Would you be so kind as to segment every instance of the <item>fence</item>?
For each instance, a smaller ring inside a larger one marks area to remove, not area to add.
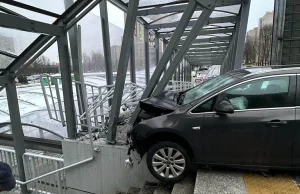
[[[191,82],[186,82],[180,81],[170,80],[169,84],[167,85],[166,89],[174,92],[183,91],[188,89],[192,87],[193,87],[193,83]]]
[[[109,101],[112,100],[114,91],[114,85],[107,85],[101,86],[90,83],[85,82],[84,86],[86,90],[88,103],[88,109],[87,111],[91,118],[92,129],[95,130],[101,131],[105,130],[107,125],[110,108]],[[60,77],[57,77],[49,75],[41,75],[40,80],[42,89],[48,112],[50,118],[57,121],[62,123],[63,126],[65,126],[65,121],[62,89],[60,83]],[[122,114],[128,112],[127,116],[133,111],[139,100],[144,89],[145,88],[133,83],[126,83],[124,88],[122,100]],[[86,111],[83,111],[84,109],[83,103],[81,99],[83,95],[80,91],[82,86],[81,82],[73,81],[73,91],[76,91],[74,98],[77,103],[75,103],[76,112],[77,120],[77,124],[82,129],[87,127],[86,116]]]
[[[26,180],[30,180],[53,171],[60,169],[64,167],[63,159],[58,157],[53,157],[40,154],[30,153],[25,153],[23,156],[24,167],[25,169]],[[28,189],[33,193],[46,193],[61,194],[65,194],[67,189],[66,184],[65,173],[64,171],[60,171],[51,175],[32,181],[27,184]],[[19,180],[19,176],[15,152],[13,149],[11,149],[0,147],[0,160],[10,165],[12,169],[12,173],[16,180]]]
[[[77,81],[73,81],[73,87],[74,95],[76,112],[77,120],[77,124],[82,129],[87,128],[86,113],[88,113],[91,119],[92,130],[101,132],[107,129],[108,120],[110,109],[110,101],[112,100],[114,92],[114,85],[107,85],[101,86],[86,82],[83,84]],[[65,120],[64,112],[62,88],[60,82],[60,77],[43,74],[40,78],[41,85],[43,92],[48,112],[51,119],[61,122],[64,127],[66,123]],[[134,83],[125,83],[121,104],[122,108],[121,110],[119,123],[124,123],[128,122],[132,112],[133,112],[141,97],[145,88]],[[187,90],[194,85],[190,82],[175,81],[173,79],[166,88],[168,90],[175,91],[174,92]],[[84,95],[81,93],[82,89],[82,85],[84,85],[88,103],[88,107],[86,112],[82,101]]]

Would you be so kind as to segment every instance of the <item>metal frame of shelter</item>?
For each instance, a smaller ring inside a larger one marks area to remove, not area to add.
[[[160,93],[172,78],[178,80],[191,80],[191,72],[194,67],[206,65],[221,65],[221,73],[241,67],[250,5],[251,0],[119,0],[111,0],[109,1],[127,13],[115,85],[115,90],[113,98],[110,102],[111,106],[107,142],[115,143],[117,122],[120,109],[129,58],[134,58],[134,41],[133,37],[136,20],[144,26],[145,54],[145,72],[147,85],[142,98],[146,98]],[[71,74],[71,57],[75,80],[80,81],[82,78],[80,73],[81,63],[80,43],[78,39],[78,29],[75,24],[100,3],[100,16],[101,20],[107,85],[113,84],[113,79],[107,7],[107,0],[64,0],[66,11],[61,14],[55,13],[26,4],[19,1],[7,0],[0,0],[0,27],[14,29],[41,34],[22,53],[18,55],[0,49],[0,54],[14,60],[5,68],[0,70],[0,91],[6,89],[15,148],[20,176],[20,181],[25,181],[25,176],[22,156],[25,151],[24,141],[16,88],[15,78],[53,44],[57,41],[60,65],[68,138],[75,138],[77,133]],[[29,19],[7,8],[3,4],[24,9],[33,12],[55,18],[52,24]],[[149,46],[149,31],[155,34],[156,62],[156,69],[150,78]],[[130,63],[131,81],[135,83],[135,63],[132,59]],[[131,118],[131,123],[134,123],[140,111],[138,106]],[[159,39],[163,40],[163,54],[159,57]],[[26,185],[21,185],[22,193],[26,193]],[[82,106],[81,113],[85,111]]]

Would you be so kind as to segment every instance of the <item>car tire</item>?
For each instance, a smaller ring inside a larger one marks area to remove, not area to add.
[[[147,154],[147,166],[152,175],[161,181],[167,183],[174,183],[179,181],[183,179],[186,175],[189,169],[191,164],[191,160],[189,155],[185,148],[178,144],[173,142],[160,142],[150,147]]]

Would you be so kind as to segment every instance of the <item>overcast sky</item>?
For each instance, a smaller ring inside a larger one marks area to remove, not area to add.
[[[273,11],[274,7],[274,0],[252,0],[251,3],[250,13],[247,30],[253,29],[253,28],[258,26],[258,20],[268,11]],[[114,24],[122,28],[124,28],[124,13],[116,7],[110,3],[108,1],[108,9],[109,21]],[[99,15],[99,7],[96,7],[92,12],[98,15]]]
[[[249,18],[248,22],[248,26],[247,31],[252,29],[258,26],[258,22],[259,18],[260,18],[268,11],[273,11],[274,9],[274,0],[252,0],[251,3]]]

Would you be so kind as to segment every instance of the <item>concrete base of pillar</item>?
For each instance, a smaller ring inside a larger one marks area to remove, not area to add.
[[[138,164],[139,160],[139,155],[136,153],[132,154],[132,157],[134,164],[132,169],[127,169],[124,164],[124,160],[128,158],[127,153],[128,148],[125,146],[114,146],[99,142],[95,142],[95,146],[98,150],[94,160],[88,163],[77,166],[66,171],[66,177],[67,185],[71,193],[82,194],[86,193],[105,194],[115,194],[121,192],[127,192],[130,187],[134,187],[141,188],[146,181],[154,182],[158,182],[148,171],[144,157],[140,164]],[[91,157],[91,150],[88,142],[80,142],[72,140],[64,140],[62,144],[64,157],[65,166],[78,162]]]

